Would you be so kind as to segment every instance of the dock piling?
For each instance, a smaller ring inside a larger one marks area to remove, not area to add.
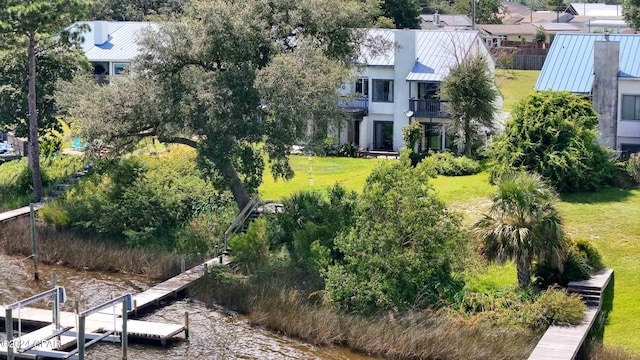
[[[188,339],[189,339],[189,315],[188,311],[185,311],[184,314],[184,324],[185,338]]]
[[[32,257],[34,265],[34,280],[38,282],[39,278],[37,263],[36,241],[35,216],[34,204],[30,202],[29,208],[30,206],[30,229],[31,233],[32,253]]]
[[[184,257],[181,260],[181,273],[185,272],[186,270],[186,263]]]

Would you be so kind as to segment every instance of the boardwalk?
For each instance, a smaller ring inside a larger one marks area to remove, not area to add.
[[[157,307],[160,302],[168,298],[177,298],[180,292],[191,286],[198,280],[204,276],[205,263],[207,268],[221,265],[219,258],[214,258],[192,268],[176,276],[154,286],[140,293],[133,295],[134,309],[130,310],[129,314],[135,315],[139,311],[145,311],[152,307]],[[115,309],[110,308],[101,312],[105,314],[110,314],[114,312],[117,314],[121,314],[121,305],[117,305]],[[227,256],[223,256],[222,265],[227,265],[230,261]]]
[[[570,282],[568,288],[570,292],[578,293],[582,295],[585,302],[589,305],[585,313],[585,317],[579,325],[571,326],[565,326],[557,325],[549,327],[528,359],[531,360],[572,360],[576,357],[600,310],[602,303],[602,294],[609,283],[614,271],[610,269],[603,269],[593,274],[588,280],[574,282]]]
[[[29,215],[30,211],[30,206],[26,206],[24,207],[13,210],[1,213],[0,214],[0,223],[23,216]],[[36,211],[40,209],[44,206],[44,202],[39,202],[41,203],[34,203],[34,210]]]

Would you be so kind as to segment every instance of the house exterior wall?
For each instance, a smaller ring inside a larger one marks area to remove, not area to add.
[[[614,149],[618,149],[616,139],[617,135],[618,103],[618,80],[619,58],[619,42],[609,41],[596,41],[594,44],[594,81],[592,91],[592,100],[595,111],[600,115],[599,121],[600,143]]]
[[[636,95],[640,96],[640,79],[629,79],[619,78],[618,85],[618,106],[617,113],[618,125],[617,130],[618,140],[617,142],[619,151],[621,144],[640,144],[640,121],[636,120],[622,120],[622,95]]]

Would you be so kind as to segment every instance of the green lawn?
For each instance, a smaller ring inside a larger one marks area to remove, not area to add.
[[[640,275],[640,222],[637,217],[640,206],[640,190],[623,190],[608,188],[594,193],[584,193],[565,196],[559,206],[564,217],[567,231],[571,237],[590,239],[600,251],[606,266],[615,269],[615,284],[613,308],[605,328],[604,339],[606,344],[622,346],[636,353],[640,353]],[[265,182],[260,188],[261,198],[279,199],[296,191],[308,188],[321,189],[338,181],[349,189],[361,191],[365,178],[378,162],[389,160],[334,158],[313,158],[312,163],[314,185],[309,186],[309,158],[301,156],[291,156],[291,162],[297,174],[290,182],[274,182],[269,172],[265,174]],[[430,181],[439,197],[452,208],[463,213],[465,217],[464,224],[469,227],[489,207],[492,188],[488,183],[488,174],[484,172],[473,176],[455,177],[439,177]],[[486,291],[515,286],[516,278],[513,263],[503,266],[493,265],[485,267],[468,279],[468,287],[474,291]]]
[[[261,198],[266,199],[278,200],[295,192],[307,189],[315,189],[323,191],[329,186],[339,183],[348,189],[360,192],[366,178],[373,168],[381,161],[392,161],[386,160],[353,158],[333,157],[326,157],[294,155],[289,157],[290,164],[296,175],[289,181],[279,180],[275,181],[268,167],[265,171],[262,184],[258,190]]]
[[[533,89],[540,73],[540,71],[534,70],[510,70],[496,69],[495,76],[495,81],[500,91],[504,98],[503,111],[511,112],[516,103],[534,91]]]

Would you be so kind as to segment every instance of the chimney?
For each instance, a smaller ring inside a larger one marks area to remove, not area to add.
[[[105,44],[108,40],[109,35],[108,30],[108,22],[104,21],[94,21],[93,26],[94,44],[97,46]]]
[[[435,25],[435,26],[440,27],[440,15],[436,9],[435,15],[434,13],[433,17],[433,21]]]
[[[592,101],[594,108],[599,115],[599,128],[600,136],[599,140],[600,144],[607,146],[617,151],[618,87],[618,77],[620,58],[619,59],[620,43],[617,41],[610,41],[608,34],[603,41],[594,41],[594,81],[592,91]]]

